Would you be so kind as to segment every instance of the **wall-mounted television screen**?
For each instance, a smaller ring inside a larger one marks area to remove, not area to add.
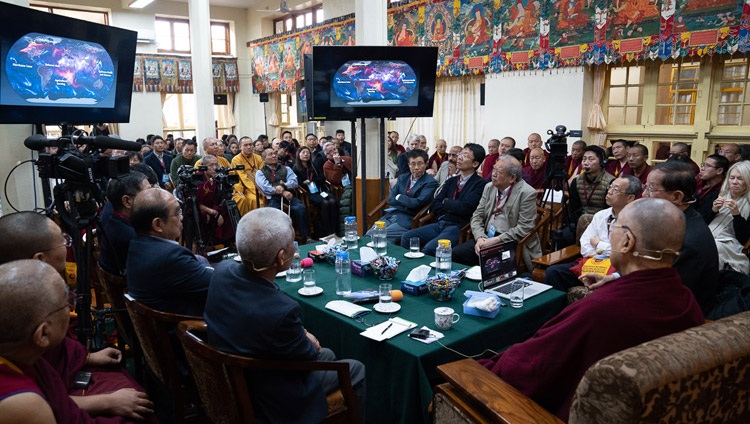
[[[305,85],[304,80],[300,80],[296,82],[296,96],[297,118],[298,122],[304,122],[308,121],[307,95],[307,91]]]
[[[136,32],[109,26],[101,25],[0,2],[0,15],[4,18],[0,29],[0,123],[19,123],[68,124],[129,121],[137,36]]]
[[[433,112],[437,59],[438,49],[433,47],[330,46],[313,46],[312,79],[312,107],[311,120],[348,120],[357,118],[398,117],[431,117]]]

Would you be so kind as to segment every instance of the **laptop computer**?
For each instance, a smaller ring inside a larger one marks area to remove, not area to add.
[[[524,281],[524,298],[528,299],[552,288],[552,286],[525,279],[515,278],[518,274],[516,266],[516,248],[517,244],[514,240],[482,249],[479,254],[482,283],[482,287],[485,292],[490,292],[495,294],[502,298],[509,299],[511,291],[511,283],[516,280]]]

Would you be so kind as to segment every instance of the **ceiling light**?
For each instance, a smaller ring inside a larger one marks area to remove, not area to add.
[[[128,7],[131,8],[140,9],[145,7],[152,3],[155,0],[134,0],[130,2]]]

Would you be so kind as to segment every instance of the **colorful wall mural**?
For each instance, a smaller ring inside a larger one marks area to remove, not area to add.
[[[648,59],[662,60],[718,54],[747,53],[750,49],[750,0],[414,0],[401,2],[388,10],[388,41],[393,46],[435,46],[439,48],[439,58],[436,69],[438,76],[476,75],[514,70],[543,69],[571,66],[610,64]],[[248,43],[255,64],[253,72],[253,90],[257,92],[285,91],[294,90],[294,82],[302,77],[301,54],[317,44],[342,45],[353,44],[354,16],[348,15],[306,30],[269,37]]]
[[[189,57],[169,55],[136,55],[133,85],[133,91],[142,92],[145,87],[146,92],[193,93],[192,72],[192,63]],[[214,93],[233,93],[239,91],[239,78],[236,58],[213,58],[212,63],[213,89]]]

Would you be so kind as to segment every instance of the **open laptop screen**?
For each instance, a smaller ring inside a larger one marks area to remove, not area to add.
[[[517,275],[516,260],[516,248],[517,244],[514,240],[508,242],[502,243],[480,250],[479,257],[483,289],[488,289],[500,282],[507,280]]]

